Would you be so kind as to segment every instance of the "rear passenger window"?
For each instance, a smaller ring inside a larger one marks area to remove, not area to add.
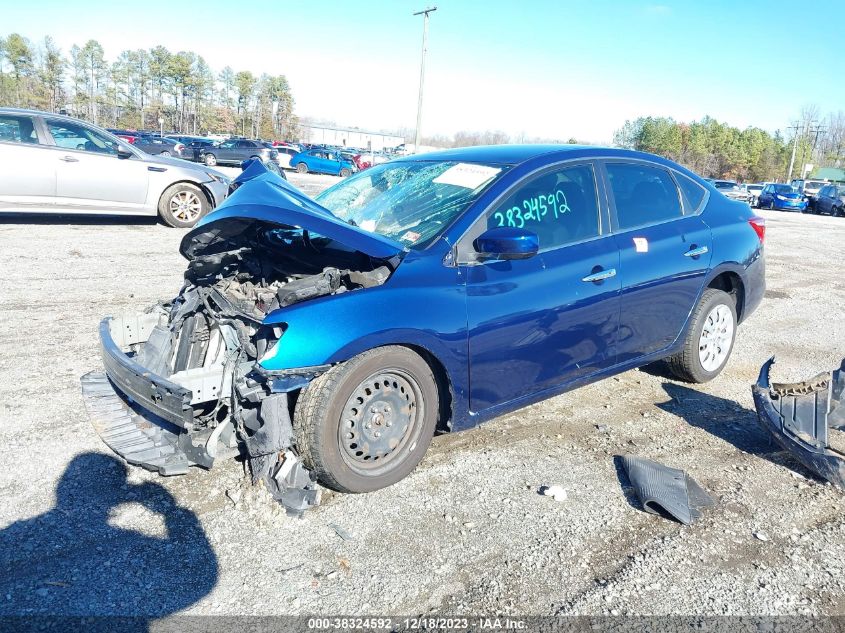
[[[37,135],[34,128],[33,120],[28,117],[22,117],[6,115],[0,115],[0,142],[10,142],[30,144],[37,144]]]
[[[561,169],[538,176],[525,183],[492,210],[487,217],[487,229],[506,226],[527,229],[538,234],[540,251],[598,236],[601,232],[594,171],[592,165],[581,165]]]
[[[693,214],[698,211],[705,196],[705,189],[691,179],[676,172],[675,178],[680,188],[682,196],[684,209],[684,213],[688,215]]]
[[[681,217],[682,211],[678,190],[669,172],[661,168],[649,165],[629,163],[608,163],[606,167],[615,202],[619,227],[622,230]]]

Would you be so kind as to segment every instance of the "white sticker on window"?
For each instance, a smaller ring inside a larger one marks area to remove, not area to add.
[[[433,183],[452,185],[474,190],[486,183],[498,174],[502,170],[499,168],[475,164],[463,163],[458,163],[445,171],[440,175],[432,180]]]
[[[634,237],[633,240],[635,247],[635,251],[639,253],[644,253],[648,252],[649,248],[649,244],[647,239],[642,237]]]

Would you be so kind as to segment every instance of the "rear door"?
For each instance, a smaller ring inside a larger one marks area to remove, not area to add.
[[[3,167],[0,177],[0,211],[49,211],[54,209],[56,189],[56,165],[45,158],[49,151],[39,144],[39,122],[37,118],[20,114],[0,114],[0,163]]]
[[[118,146],[108,137],[98,131],[81,124],[60,119],[45,118],[46,127],[55,145],[47,149],[46,161],[56,169],[56,205],[65,211],[76,211],[114,213],[136,213],[155,212],[145,206],[149,179],[148,164],[134,155],[130,158],[119,158],[117,152]]]
[[[712,247],[710,230],[699,215],[707,199],[707,191],[689,178],[656,164],[645,161],[607,161],[603,164],[611,205],[616,244],[620,252],[621,310],[617,348],[619,363],[660,351],[673,343],[682,330],[702,288],[710,263]]]
[[[466,284],[469,341],[470,407],[474,413],[556,387],[614,364],[615,342],[619,316],[619,254],[608,224],[597,184],[595,163],[565,163],[528,177],[491,206],[458,244],[458,258]],[[501,226],[511,226],[537,232],[541,251],[529,260],[477,261],[472,243],[484,230]]]

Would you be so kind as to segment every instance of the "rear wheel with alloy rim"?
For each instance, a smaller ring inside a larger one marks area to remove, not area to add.
[[[437,383],[429,365],[412,350],[397,345],[371,350],[334,367],[311,382],[298,398],[294,416],[296,447],[306,467],[312,470],[323,485],[342,492],[358,493],[372,491],[394,484],[409,474],[421,460],[431,441],[440,411]]]
[[[340,176],[345,178],[351,176],[352,172],[349,168],[342,168],[340,171]]]
[[[216,166],[217,164],[217,160],[215,155],[213,154],[205,154],[204,159],[205,164],[208,166]]]
[[[159,214],[163,221],[170,226],[180,228],[186,228],[194,226],[198,220],[209,211],[210,205],[204,193],[198,186],[188,183],[178,183],[168,188],[161,196],[158,207]]]
[[[308,166],[303,162],[301,162],[296,165],[296,171],[301,174],[303,174],[308,172]]]
[[[722,371],[731,353],[736,335],[737,320],[735,303],[733,297],[721,290],[708,288],[704,292],[692,315],[682,351],[667,359],[667,364],[672,373],[681,380],[697,383],[702,383],[713,379]]]

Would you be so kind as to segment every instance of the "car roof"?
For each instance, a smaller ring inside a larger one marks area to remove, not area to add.
[[[80,118],[67,115],[57,114],[57,113],[31,109],[0,107],[0,113],[9,114],[16,114],[30,116],[48,116],[52,118],[65,119],[63,120],[78,122],[89,123]]]
[[[580,157],[600,157],[638,158],[678,167],[673,163],[653,154],[624,149],[586,145],[550,144],[530,145],[503,145],[477,146],[444,150],[429,153],[400,157],[397,161],[410,161],[419,160],[472,162],[487,163],[516,166],[541,156],[554,156],[564,159],[570,154]]]

